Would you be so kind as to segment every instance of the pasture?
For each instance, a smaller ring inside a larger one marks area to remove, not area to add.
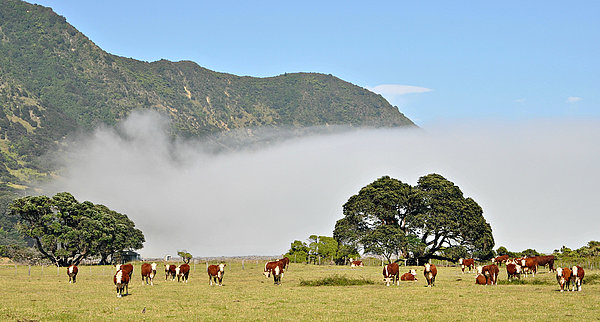
[[[459,267],[440,267],[435,288],[427,288],[422,267],[416,267],[418,282],[401,282],[399,286],[384,287],[380,266],[353,268],[347,266],[317,266],[293,263],[282,279],[282,285],[274,287],[272,278],[266,279],[262,273],[264,262],[246,262],[243,271],[241,262],[228,262],[222,287],[209,286],[205,263],[197,264],[190,274],[189,284],[165,281],[163,263],[159,263],[154,286],[141,286],[140,263],[134,263],[135,269],[128,296],[117,298],[112,280],[114,269],[109,266],[80,266],[76,284],[69,284],[65,268],[61,268],[58,275],[56,267],[32,267],[30,276],[27,266],[0,266],[0,320],[165,320],[275,320],[357,320],[361,319],[394,320],[480,320],[484,319],[533,320],[596,320],[600,313],[600,270],[587,270],[582,292],[560,292],[554,274],[544,269],[535,277],[520,278],[526,282],[507,284],[505,265],[500,268],[499,286],[478,286],[474,284],[474,274],[461,274]],[[349,286],[300,286],[301,281],[316,280],[335,275],[370,280],[376,284]],[[400,271],[404,274],[410,267],[400,266]]]

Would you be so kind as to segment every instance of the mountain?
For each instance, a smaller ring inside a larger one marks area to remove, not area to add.
[[[30,181],[49,175],[53,167],[40,158],[46,151],[55,149],[70,133],[90,131],[100,124],[113,125],[137,109],[153,109],[168,115],[172,122],[172,134],[185,137],[197,137],[236,129],[262,127],[279,128],[286,127],[299,128],[322,125],[345,125],[357,127],[381,127],[414,126],[414,124],[381,96],[330,75],[314,73],[292,73],[266,78],[244,77],[211,71],[190,61],[171,62],[164,60],[148,62],[116,56],[105,52],[49,8],[16,0],[1,0],[0,5],[0,151],[0,180],[5,190],[26,188]]]

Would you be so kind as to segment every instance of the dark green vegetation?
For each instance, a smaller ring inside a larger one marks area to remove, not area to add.
[[[370,126],[413,126],[412,122],[380,96],[330,75],[311,73],[295,73],[266,78],[243,77],[211,71],[189,61],[173,62],[163,60],[150,63],[117,56],[105,52],[49,8],[16,0],[2,0],[0,4],[0,138],[1,155],[0,178],[4,185],[19,187],[48,172],[49,166],[37,158],[50,149],[54,149],[69,134],[79,130],[88,131],[100,124],[114,125],[135,109],[150,109],[162,112],[172,120],[172,134],[186,137],[199,136],[236,129],[266,126],[274,128],[331,125]]]
[[[363,278],[350,278],[344,275],[335,274],[330,276],[314,280],[301,280],[299,284],[301,286],[345,286],[362,285],[366,285],[375,284],[374,281]]]
[[[105,263],[111,258],[125,250],[140,249],[145,240],[143,234],[127,216],[111,210],[102,205],[97,205],[88,201],[80,203],[69,193],[64,192],[57,194],[51,198],[44,196],[31,196],[18,199],[10,205],[12,214],[20,219],[19,229],[26,235],[34,240],[37,248],[44,257],[58,266],[67,266],[78,263],[89,256],[97,256],[101,258],[101,263]]]
[[[362,188],[357,195],[352,195],[343,207],[344,217],[336,222],[334,237],[340,245],[344,245],[350,249],[361,249],[366,253],[382,255],[390,261],[393,256],[399,258],[439,258],[456,260],[460,257],[472,256],[479,259],[487,259],[493,256],[494,241],[490,225],[485,221],[481,207],[472,199],[464,197],[459,187],[438,174],[430,174],[420,178],[417,185],[413,187],[398,180],[385,176]],[[444,256],[435,255],[440,251]]]

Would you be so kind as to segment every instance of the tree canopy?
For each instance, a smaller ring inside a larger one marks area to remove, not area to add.
[[[112,210],[102,205],[97,205],[87,201],[80,203],[68,192],[61,192],[51,198],[46,196],[30,196],[14,200],[10,207],[12,214],[19,217],[19,230],[34,240],[37,248],[43,256],[59,266],[68,266],[72,264],[77,264],[82,260],[91,256],[99,256],[104,263],[108,257],[120,251],[139,249],[143,247],[144,235],[127,216]]]
[[[393,255],[397,257],[419,257],[424,258],[441,257],[445,254],[453,257],[447,259],[456,260],[460,254],[467,253],[480,259],[489,258],[493,255],[494,242],[490,225],[484,220],[482,208],[471,198],[465,198],[459,187],[438,174],[430,174],[420,178],[417,185],[413,187],[396,179],[385,176],[362,188],[359,193],[350,197],[343,207],[343,218],[336,222],[334,237],[340,245],[350,245],[365,252],[382,255],[390,261]]]

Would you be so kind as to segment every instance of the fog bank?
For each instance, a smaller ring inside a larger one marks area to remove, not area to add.
[[[160,257],[184,248],[195,256],[274,255],[285,253],[294,239],[305,240],[310,234],[331,235],[336,221],[342,217],[342,204],[362,187],[386,174],[414,186],[420,176],[435,172],[452,181],[483,207],[485,217],[492,227],[497,247],[501,245],[516,251],[531,248],[547,252],[564,245],[577,249],[592,239],[599,240],[600,216],[596,213],[600,206],[596,185],[600,180],[600,121],[542,121],[519,123],[454,124],[421,130],[389,129],[355,130],[293,138],[288,134],[279,133],[288,139],[263,145],[255,144],[251,148],[215,151],[213,142],[171,140],[167,134],[168,121],[153,113],[135,113],[116,129],[100,128],[88,137],[80,138],[61,161],[66,170],[57,181],[44,188],[47,194],[68,190],[80,201],[89,200],[128,215],[144,233],[147,241],[141,252],[144,257]]]

